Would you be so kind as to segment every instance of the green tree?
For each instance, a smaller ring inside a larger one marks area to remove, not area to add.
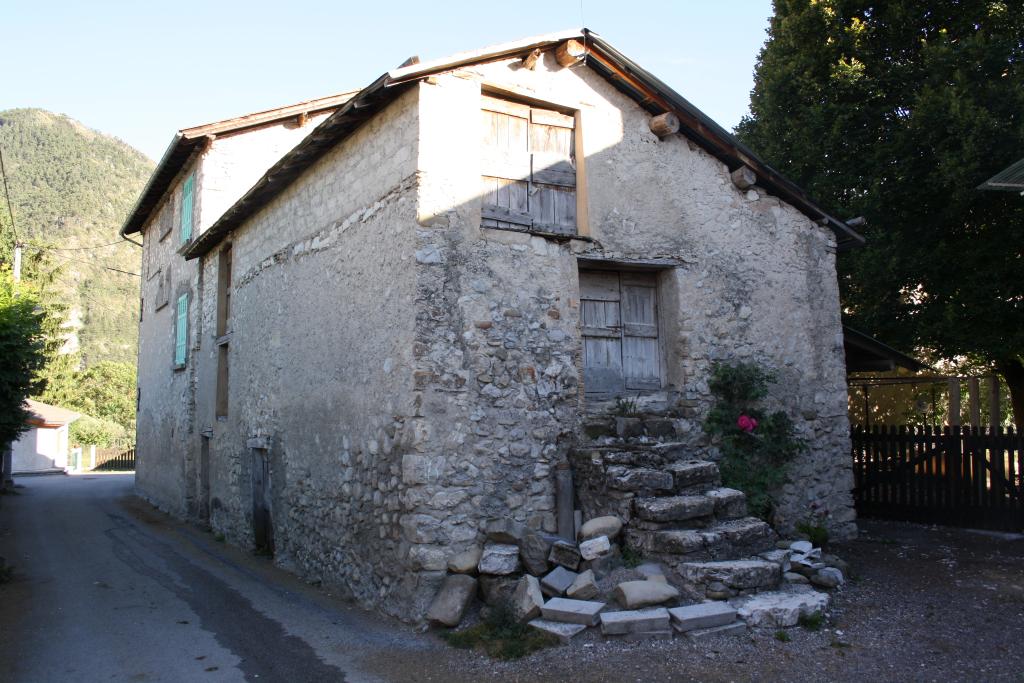
[[[29,415],[23,401],[38,384],[37,374],[45,362],[44,314],[38,305],[38,301],[29,287],[16,284],[9,269],[0,269],[0,446],[4,447],[16,439],[26,428],[25,422]]]
[[[750,115],[736,129],[742,140],[838,215],[866,217],[867,246],[839,256],[842,303],[851,323],[897,346],[999,372],[1009,385],[1016,424],[1024,424],[1024,254],[1024,199],[1014,194],[977,191],[979,184],[1024,154],[1024,4],[983,0],[890,0],[776,0],[768,38],[757,63]]]

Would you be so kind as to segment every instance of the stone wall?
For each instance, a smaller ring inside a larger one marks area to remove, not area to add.
[[[210,447],[211,525],[234,543],[253,545],[252,478],[254,446],[264,449],[270,464],[270,505],[275,545],[275,561],[310,579],[341,586],[360,602],[398,612],[403,603],[399,487],[403,454],[415,439],[410,420],[412,376],[415,211],[416,97],[410,93],[400,98],[318,162],[297,181],[202,259],[204,348],[199,355],[197,413]],[[233,263],[230,329],[228,415],[215,419],[217,348],[214,343],[218,250],[230,243]]]

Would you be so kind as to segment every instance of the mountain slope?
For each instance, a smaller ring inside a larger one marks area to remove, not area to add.
[[[135,362],[139,278],[110,269],[138,273],[139,248],[118,238],[117,231],[153,169],[154,163],[139,151],[113,137],[99,133],[66,116],[38,109],[0,110],[0,136],[12,206],[19,237],[26,246],[26,276],[42,278],[53,272],[53,291],[67,304],[70,331],[76,332],[83,360],[88,365],[104,360]],[[0,258],[7,259],[11,232],[4,197],[0,194]]]

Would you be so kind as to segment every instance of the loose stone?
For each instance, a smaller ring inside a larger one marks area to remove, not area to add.
[[[813,550],[813,545],[808,541],[801,541],[793,541],[789,547],[795,554],[805,555],[809,553]]]
[[[677,631],[682,632],[730,624],[736,619],[737,613],[735,609],[726,604],[718,602],[711,602],[673,608],[667,610],[672,619],[672,624]]]
[[[559,640],[561,644],[568,644],[573,637],[586,629],[586,625],[569,623],[556,622],[543,619],[535,619],[527,624],[533,628],[554,636]]]
[[[583,524],[580,529],[579,535],[582,540],[587,540],[601,536],[606,536],[610,539],[614,538],[621,532],[623,524],[619,518],[614,516],[605,516],[592,519]]]
[[[493,520],[487,524],[485,531],[488,540],[496,543],[505,544],[517,544],[523,536],[525,532],[525,527],[521,524],[513,520],[505,519]]]
[[[552,545],[552,539],[548,538],[536,531],[526,531],[519,542],[520,555],[524,566],[529,573],[538,576],[543,575],[549,568],[548,556]]]
[[[578,576],[576,573],[559,566],[543,578],[540,582],[542,590],[546,595],[556,597],[564,595],[570,586],[572,586]]]
[[[599,612],[605,607],[605,603],[592,601],[578,600],[556,597],[547,601],[542,608],[542,615],[544,619],[558,622],[580,624],[590,626],[597,624]]]
[[[450,627],[458,626],[466,610],[476,591],[477,585],[477,580],[471,576],[460,574],[454,574],[446,577],[438,593],[428,611],[426,617],[429,622]]]
[[[589,600],[595,597],[600,593],[595,578],[594,572],[588,569],[584,572],[580,573],[566,591],[566,594],[569,598],[583,600]]]
[[[808,586],[792,586],[783,591],[761,593],[752,596],[736,599],[730,602],[737,610],[738,615],[749,625],[755,627],[769,627],[782,628],[796,625],[801,615],[811,615],[822,611],[828,606],[829,598],[827,593],[815,591]]]
[[[807,584],[809,581],[808,577],[798,573],[794,572],[784,572],[783,577],[784,581],[795,584]]]
[[[516,620],[521,623],[527,622],[540,616],[544,600],[539,581],[536,577],[526,575],[519,580],[512,598],[512,607]]]
[[[619,584],[615,589],[614,593],[616,601],[627,609],[634,609],[647,606],[657,605],[679,597],[679,591],[670,584],[652,581],[627,581]]]
[[[670,629],[670,618],[669,611],[664,608],[656,608],[648,610],[634,610],[604,613],[600,614],[601,630],[603,635],[615,635],[646,632],[665,631]]]
[[[558,541],[552,544],[549,556],[549,561],[574,571],[578,568],[581,558],[580,552],[576,546],[563,541]]]
[[[585,560],[592,560],[600,556],[607,554],[611,549],[610,542],[607,536],[600,536],[580,543],[579,550],[581,557]]]
[[[518,583],[517,579],[511,576],[501,575],[493,575],[485,574],[479,576],[479,593],[483,602],[488,605],[493,606],[497,606],[505,604],[510,601]]]

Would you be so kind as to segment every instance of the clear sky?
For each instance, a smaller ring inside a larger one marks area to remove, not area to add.
[[[444,2],[291,0],[235,2],[75,1],[64,0],[8,2],[0,10],[5,55],[0,80],[0,109],[35,106],[68,115],[93,128],[118,137],[158,160],[177,129],[362,87],[415,53],[425,60],[543,33],[587,26],[671,86],[723,126],[731,129],[746,112],[754,65],[771,12],[770,0],[649,0],[645,2],[558,0],[534,3],[473,1]]]

